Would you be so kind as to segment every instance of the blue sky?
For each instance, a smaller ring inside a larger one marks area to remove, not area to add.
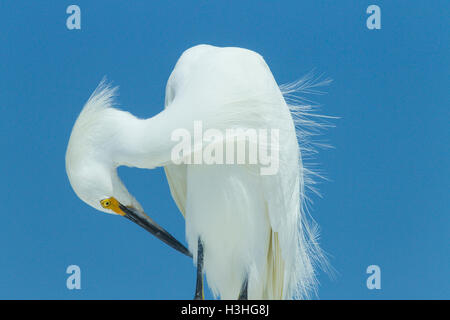
[[[322,228],[321,242],[337,272],[335,280],[320,272],[319,298],[324,299],[391,299],[450,298],[449,201],[449,44],[449,1],[196,1],[151,1],[84,1],[68,2],[0,1],[0,156],[1,217],[0,222],[0,299],[191,299],[194,293],[195,269],[189,259],[176,253],[135,225],[119,217],[98,213],[79,200],[72,191],[65,173],[65,150],[73,124],[84,103],[104,75],[120,86],[120,102],[125,109],[140,117],[151,117],[163,108],[166,81],[178,58],[185,49],[200,43],[249,48],[264,56],[278,83],[292,82],[313,69],[333,79],[326,95],[318,97],[323,113],[341,117],[323,138],[336,148],[320,152],[316,160],[330,180],[319,185],[323,198],[314,197],[313,215]],[[163,170],[142,170],[120,167],[119,172],[129,189],[156,220],[184,241],[184,221],[171,198]],[[65,269],[72,264],[80,265],[82,290],[67,290]],[[373,264],[381,267],[381,290],[368,290],[366,286],[366,267]],[[81,7],[81,30],[68,30],[66,9],[72,3]],[[381,30],[368,30],[366,9],[372,3],[381,7]],[[132,247],[129,243],[139,243],[141,247]]]

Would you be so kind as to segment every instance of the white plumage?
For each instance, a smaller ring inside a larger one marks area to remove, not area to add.
[[[186,220],[186,239],[196,261],[197,243],[199,236],[204,244],[204,269],[208,283],[214,295],[226,299],[237,299],[245,276],[248,276],[248,299],[275,299],[308,298],[315,288],[315,262],[324,262],[324,257],[316,241],[316,227],[310,227],[305,211],[305,183],[307,171],[303,165],[292,111],[301,125],[311,126],[312,122],[305,119],[302,112],[308,110],[300,106],[290,109],[265,60],[255,52],[239,48],[220,48],[207,45],[199,45],[185,51],[178,61],[167,83],[165,109],[150,119],[139,119],[126,112],[113,108],[113,98],[116,89],[102,83],[90,97],[73,128],[66,155],[66,166],[69,179],[74,190],[81,199],[98,210],[110,213],[98,201],[114,196],[121,204],[142,210],[141,206],[129,193],[116,174],[116,167],[123,165],[144,168],[152,168],[164,166],[172,196]],[[202,121],[203,131],[211,128],[225,131],[229,128],[279,129],[279,145],[275,146],[279,153],[279,169],[276,175],[260,175],[259,164],[223,165],[173,164],[171,152],[177,142],[171,139],[171,133],[178,128],[184,128],[192,132],[195,121]],[[283,88],[287,96],[299,89],[307,89],[314,85],[305,81]],[[307,139],[301,131],[298,139]],[[307,141],[300,141],[301,147]]]

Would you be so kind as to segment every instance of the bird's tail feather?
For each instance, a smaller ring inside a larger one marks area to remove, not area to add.
[[[278,236],[277,232],[271,231],[269,235],[269,245],[267,259],[267,267],[265,283],[265,287],[263,293],[263,299],[278,300],[283,298],[284,274],[284,261],[281,255],[281,249],[279,243]]]

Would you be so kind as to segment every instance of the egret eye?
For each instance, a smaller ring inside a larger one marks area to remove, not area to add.
[[[110,207],[111,203],[112,202],[108,199],[104,199],[106,200],[101,200],[100,202],[103,207],[106,208]]]

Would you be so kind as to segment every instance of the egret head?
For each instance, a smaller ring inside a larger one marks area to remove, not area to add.
[[[128,113],[112,108],[113,99],[116,89],[108,86],[102,81],[87,102],[75,123],[69,141],[66,153],[66,170],[71,186],[78,197],[93,208],[103,212],[123,216],[139,225],[175,249],[189,256],[192,256],[185,247],[154,221],[144,213],[142,206],[129,192],[117,174],[117,154],[123,151],[116,147],[117,140],[126,136],[120,122],[129,120],[132,115]]]
[[[68,144],[66,155],[66,171],[72,187],[79,198],[92,207],[100,211],[112,214],[126,215],[120,208],[119,203],[123,206],[137,209],[142,211],[142,207],[128,191],[118,176],[116,159],[115,155],[119,152],[115,145],[116,137],[122,135],[120,121],[127,121],[127,117],[132,117],[130,114],[113,108],[113,99],[117,88],[110,88],[103,81],[90,97],[75,123]]]

